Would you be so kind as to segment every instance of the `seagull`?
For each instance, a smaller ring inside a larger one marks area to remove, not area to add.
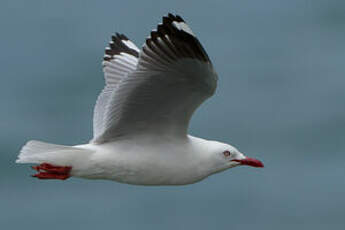
[[[93,126],[93,137],[90,143],[72,146],[59,145],[33,140],[26,143],[22,148],[15,163],[26,163],[35,164],[32,168],[38,172],[31,176],[41,179],[57,179],[64,180],[71,177],[76,177],[88,179],[102,179],[137,185],[184,185],[198,182],[213,174],[241,165],[256,167],[263,167],[263,163],[256,159],[247,157],[236,148],[228,144],[196,137],[188,134],[188,128],[191,117],[194,112],[204,101],[215,93],[218,77],[207,54],[191,29],[181,17],[169,13],[150,34],[141,50],[124,35],[117,33],[113,35],[108,47],[106,47],[103,62],[103,70],[106,84],[98,98],[94,109]]]

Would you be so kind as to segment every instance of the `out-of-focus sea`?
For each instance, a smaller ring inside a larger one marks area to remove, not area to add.
[[[1,229],[47,229],[51,230],[72,229],[173,229],[280,229],[345,229],[345,1],[300,0],[166,1],[80,1],[32,1],[6,0],[0,2],[0,221]],[[219,75],[219,85],[216,95],[203,104],[193,117],[190,129],[192,135],[231,143],[248,155],[263,160],[265,169],[240,167],[212,176],[197,184],[179,187],[144,187],[121,184],[113,182],[72,179],[65,181],[40,181],[30,177],[29,165],[18,165],[14,163],[21,146],[30,139],[37,139],[54,143],[70,145],[84,143],[92,138],[92,112],[97,96],[104,84],[101,65],[104,49],[112,33],[117,31],[125,34],[140,46],[149,33],[161,20],[161,16],[169,12],[178,13],[187,21],[206,49]]]

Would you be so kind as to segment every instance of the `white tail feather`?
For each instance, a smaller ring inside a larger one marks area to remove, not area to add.
[[[92,151],[77,147],[52,144],[33,140],[28,142],[23,146],[17,159],[15,163],[49,163],[59,165],[68,165],[72,166],[77,161],[81,159],[85,159],[87,154],[92,153]]]

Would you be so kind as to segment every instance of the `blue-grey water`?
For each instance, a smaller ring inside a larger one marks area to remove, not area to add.
[[[345,229],[345,1],[300,0],[168,1],[85,1],[38,1],[1,0],[0,5],[0,221],[1,229],[85,229],[200,229],[335,229]],[[205,103],[196,113],[191,122],[190,132],[195,135],[231,143],[248,155],[263,160],[265,169],[238,167],[210,177],[200,183],[181,187],[147,187],[133,186],[107,181],[91,181],[72,178],[66,181],[40,181],[28,176],[32,173],[28,165],[16,165],[14,161],[21,146],[31,138],[56,143],[70,145],[88,142],[92,134],[92,111],[97,96],[104,84],[101,65],[104,48],[112,33],[116,31],[124,33],[139,45],[168,11],[182,15],[200,39],[217,69],[220,80],[216,95]]]

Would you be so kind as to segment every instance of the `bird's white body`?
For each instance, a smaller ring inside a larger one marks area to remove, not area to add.
[[[125,36],[120,34],[115,34],[106,49],[103,64],[106,85],[97,100],[94,112],[94,135],[89,144],[70,146],[57,145],[36,141],[30,141],[22,148],[16,163],[35,163],[40,165],[32,167],[39,172],[34,176],[41,179],[66,179],[71,176],[92,179],[107,179],[129,184],[146,185],[180,185],[194,183],[203,179],[210,175],[235,166],[243,164],[259,167],[263,167],[262,163],[254,159],[246,157],[235,148],[230,145],[214,141],[210,141],[187,135],[189,122],[193,113],[201,103],[214,94],[217,86],[218,77],[208,56],[190,28],[181,17],[169,14],[150,36],[141,50]]]
[[[209,167],[210,149],[217,142],[209,141],[190,136],[185,138],[177,139],[175,137],[163,136],[141,136],[129,138],[99,145],[89,144],[76,146],[74,147],[86,149],[89,155],[87,162],[77,161],[77,165],[72,165],[71,176],[93,179],[107,179],[129,184],[152,185],[180,185],[194,183],[203,179],[214,172],[210,171],[213,167]]]

